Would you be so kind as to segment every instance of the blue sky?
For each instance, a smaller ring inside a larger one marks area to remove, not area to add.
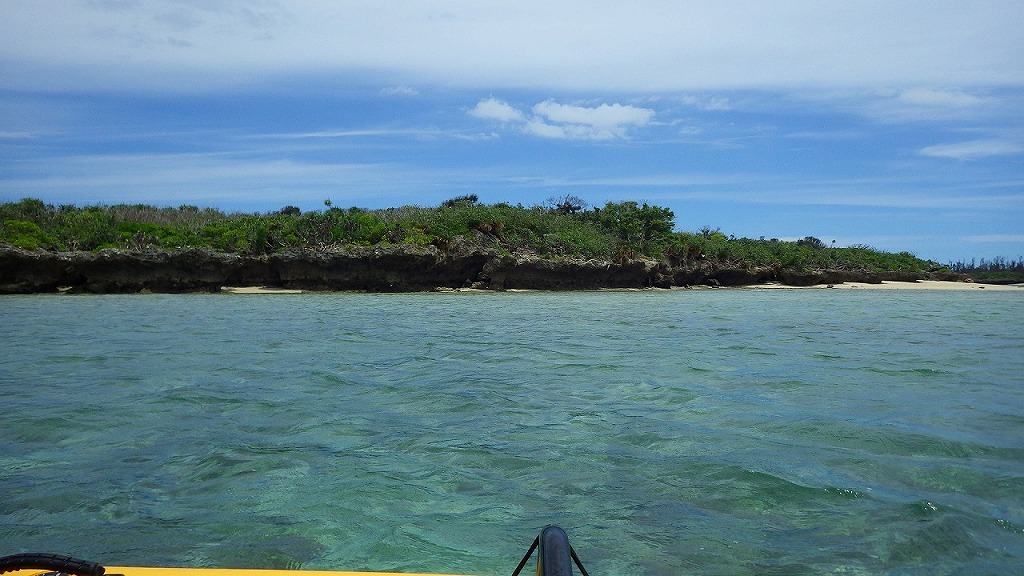
[[[735,236],[793,239],[810,235],[840,246],[863,244],[890,251],[908,251],[939,262],[1024,255],[1024,10],[1023,1],[663,1],[311,0],[7,0],[0,3],[0,202],[33,196],[55,204],[134,203],[211,206],[227,211],[265,212],[289,205],[320,210],[328,197],[335,206],[373,208],[435,204],[471,192],[487,203],[539,204],[571,193],[594,205],[634,199],[672,208],[680,231],[713,227]]]

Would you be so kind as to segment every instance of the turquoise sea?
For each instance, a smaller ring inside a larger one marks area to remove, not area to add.
[[[541,528],[551,522],[564,527],[591,575],[1020,574],[1024,559],[1024,297],[1021,293],[823,290],[706,290],[637,292],[234,295],[8,296],[0,299],[0,554],[34,551],[70,554],[107,564],[329,569],[509,574]]]

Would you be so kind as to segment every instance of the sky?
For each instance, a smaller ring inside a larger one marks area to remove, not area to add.
[[[269,212],[288,206],[320,211],[329,199],[334,207],[434,206],[457,195],[476,194],[481,202],[538,205],[571,195],[599,207],[610,201],[641,201],[672,209],[678,230],[718,229],[735,237],[796,239],[811,235],[836,246],[864,245],[945,263],[1024,255],[1024,6],[1020,0],[767,0],[647,1],[559,0],[3,0],[0,4],[0,203],[33,197],[56,205],[135,204],[214,207],[229,212]]]

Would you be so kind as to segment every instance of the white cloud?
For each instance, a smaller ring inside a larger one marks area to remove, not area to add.
[[[415,89],[407,86],[401,85],[403,86],[395,86],[383,88],[381,91],[381,95],[392,96],[418,96],[420,92]]]
[[[474,108],[469,111],[469,114],[477,118],[483,119],[494,120],[505,123],[514,122],[522,122],[526,120],[525,114],[507,103],[493,97],[479,101]]]
[[[359,189],[385,191],[391,194],[404,194],[407,189],[416,189],[415,180],[421,177],[398,164],[349,163],[305,161],[220,153],[184,153],[180,154],[118,154],[40,158],[24,165],[28,175],[2,179],[3,187],[15,197],[40,197],[56,203],[72,202],[80,204],[121,202],[140,202],[161,205],[176,205],[184,203],[209,203],[212,199],[231,204],[234,209],[267,209],[278,203],[302,201],[309,208],[319,207],[324,197],[357,196]],[[350,182],[352,192],[339,191],[338,181]]]
[[[1024,154],[1024,145],[1018,142],[998,139],[981,139],[965,142],[929,146],[920,150],[919,154],[925,156],[948,158],[959,160],[971,160],[995,156],[1004,156]]]
[[[434,129],[372,129],[326,130],[310,132],[272,133],[257,134],[248,137],[256,139],[277,139],[288,140],[311,139],[330,139],[376,137],[408,137],[424,139],[446,137],[460,139],[465,139],[469,135],[459,132]]]
[[[0,139],[25,139],[34,138],[38,135],[32,132],[22,131],[24,132],[6,131],[0,130]]]
[[[921,86],[903,89],[841,90],[807,91],[798,96],[805,100],[815,102],[836,110],[846,110],[851,113],[860,114],[884,123],[947,122],[984,119],[998,116],[1017,106],[1016,98],[1010,91],[988,88],[956,89],[939,89]]]
[[[808,0],[687,2],[650,0],[638,4],[598,0],[483,2],[472,0],[391,0],[387,2],[338,2],[334,0],[219,0],[212,2],[153,0],[146,2],[37,0],[0,2],[0,88],[90,89],[140,87],[206,90],[304,72],[368,74],[418,86],[422,83],[475,89],[513,87],[551,90],[656,92],[736,88],[1019,85],[1024,82],[1024,3],[1014,0],[989,0],[981,7],[971,2],[865,0],[839,3]],[[930,95],[909,93],[907,99],[928,99]]]
[[[627,137],[629,128],[647,126],[653,119],[656,113],[651,109],[619,104],[604,104],[594,107],[587,107],[559,104],[550,99],[533,106],[532,110],[536,116],[544,118],[546,123],[562,128],[563,138],[575,139],[606,140]]]
[[[800,139],[820,141],[840,141],[851,140],[865,137],[865,132],[851,129],[840,129],[838,130],[804,130],[791,132],[782,135],[783,138],[794,139]]]
[[[1024,243],[1024,234],[988,234],[986,235],[977,235],[965,237],[964,240],[971,243]]]
[[[501,100],[493,98],[481,100],[468,114],[478,118],[520,124],[524,133],[545,138],[583,140],[607,140],[628,137],[629,129],[646,126],[651,123],[656,112],[651,109],[619,104],[603,104],[593,107],[561,104],[549,99],[534,105],[530,111],[534,114],[528,117],[525,113]]]
[[[892,96],[886,95],[873,109],[882,120],[898,122],[911,121],[943,121],[978,118],[989,114],[1000,106],[1001,102],[995,98],[980,96],[960,90],[941,90],[929,88],[914,88],[901,91]]]
[[[928,88],[913,88],[902,91],[896,99],[902,103],[914,106],[922,106],[944,108],[966,108],[985,104],[987,100],[985,98],[969,94],[959,90],[940,90]]]
[[[720,96],[699,97],[690,95],[692,96],[685,96],[680,99],[683,104],[704,111],[727,111],[732,109],[732,105],[727,98]]]
[[[536,118],[531,118],[523,128],[524,132],[538,137],[557,139],[564,139],[569,137],[564,127],[547,124],[542,119]]]
[[[651,109],[619,104],[602,104],[596,107],[585,107],[560,104],[549,99],[533,106],[533,113],[544,117],[551,122],[600,128],[618,129],[630,126],[643,126],[647,124],[653,119],[655,112]]]

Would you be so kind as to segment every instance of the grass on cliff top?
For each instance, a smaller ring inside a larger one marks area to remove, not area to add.
[[[835,248],[811,236],[795,241],[736,238],[708,228],[693,232],[676,232],[673,212],[666,208],[626,200],[588,209],[583,201],[571,196],[536,206],[479,203],[475,194],[449,200],[436,207],[409,206],[374,210],[326,206],[325,210],[304,212],[292,206],[264,214],[224,213],[216,209],[185,205],[175,208],[140,205],[54,206],[33,198],[0,205],[0,242],[29,250],[65,251],[116,248],[141,251],[204,248],[245,255],[258,255],[298,249],[328,250],[356,245],[367,246],[433,245],[445,251],[455,246],[511,252],[526,251],[550,258],[565,257],[619,261],[640,258],[660,259],[674,266],[769,267],[799,271],[830,269],[876,272],[902,271],[909,272],[949,271],[935,262],[922,260],[909,253],[885,253],[866,246]]]

